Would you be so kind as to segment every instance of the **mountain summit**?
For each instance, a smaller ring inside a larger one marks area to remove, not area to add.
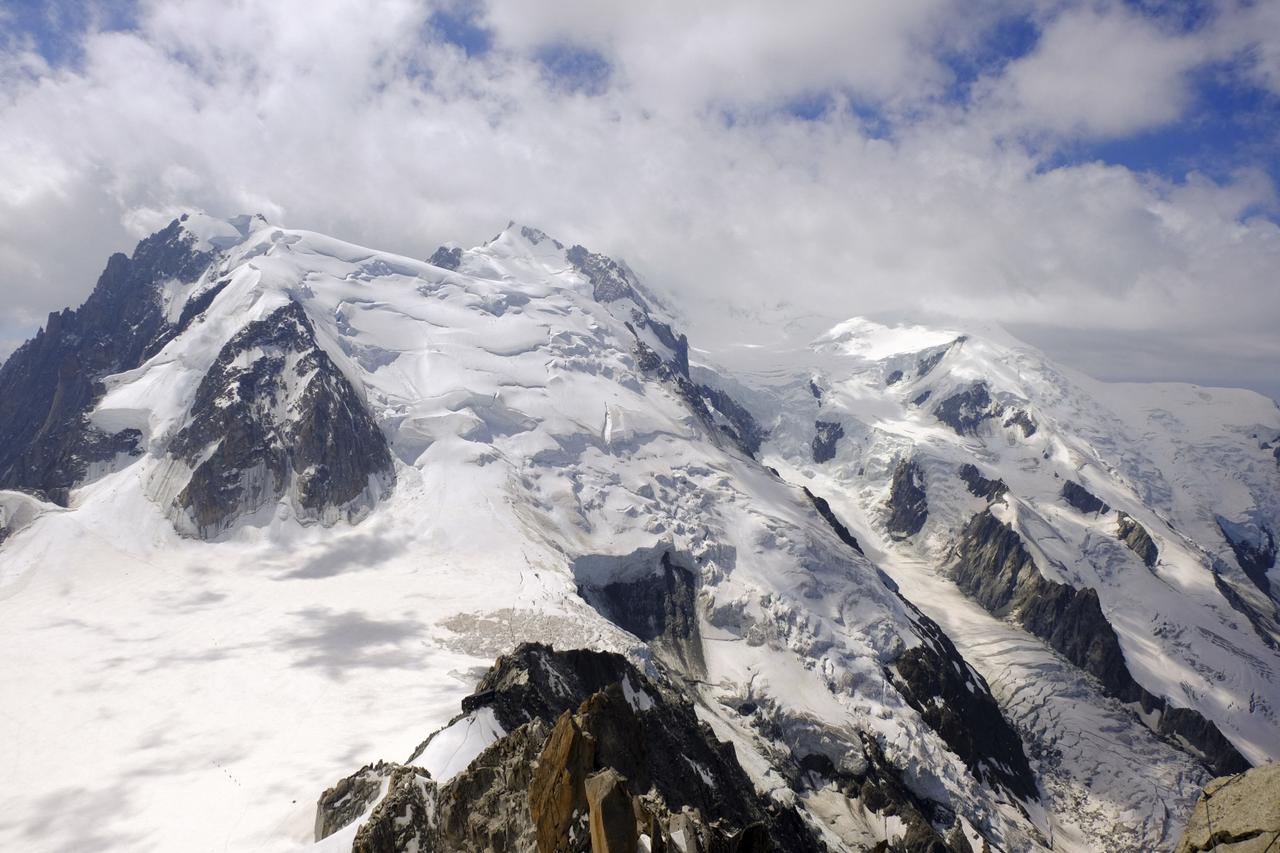
[[[479,248],[442,247],[425,262],[242,216],[226,221],[192,213],[111,259],[86,303],[56,315],[0,368],[0,672],[10,686],[0,704],[11,730],[0,756],[11,777],[0,837],[38,849],[470,849],[594,849],[598,837],[697,849],[1170,850],[1207,779],[1280,758],[1280,574],[1274,569],[1280,516],[1280,410],[1250,391],[1094,382],[1003,334],[846,321],[806,345],[707,355],[624,263],[514,223]]]

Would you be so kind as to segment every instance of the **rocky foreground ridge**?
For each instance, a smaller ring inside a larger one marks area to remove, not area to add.
[[[781,792],[760,793],[738,761],[732,746],[718,739],[677,684],[656,672],[650,678],[621,655],[587,650],[559,651],[541,644],[523,644],[510,655],[501,656],[462,705],[462,713],[420,746],[405,764],[382,762],[366,766],[323,793],[317,806],[316,841],[358,822],[352,845],[353,853],[405,853],[409,851],[535,851],[539,853],[632,853],[637,850],[694,853],[801,853],[828,850],[822,832],[794,806],[795,793],[827,784],[863,801],[875,813],[906,825],[900,840],[876,848],[914,853],[969,853],[973,850],[959,823],[945,836],[934,827],[941,815],[909,791],[872,739],[836,766],[823,754],[790,755],[778,766],[789,786]],[[479,716],[491,719],[482,751],[462,770],[445,767],[440,779],[414,761],[432,761],[433,745],[456,749],[455,729],[474,726]],[[759,709],[742,708],[748,717]]]

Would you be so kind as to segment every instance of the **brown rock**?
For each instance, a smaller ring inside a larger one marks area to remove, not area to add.
[[[1216,778],[1208,783],[1194,809],[1178,848],[1178,853],[1257,853],[1280,849],[1280,763],[1271,763],[1235,775]]]
[[[565,711],[559,718],[542,752],[529,789],[529,808],[536,830],[538,853],[551,853],[571,849],[571,828],[587,815],[587,805],[584,786],[586,778],[593,768],[595,749],[594,738],[581,730],[570,711]]]
[[[630,793],[627,789],[625,778],[614,769],[608,768],[586,778],[585,791],[589,811],[590,831],[592,853],[635,853],[638,841],[635,814]]]

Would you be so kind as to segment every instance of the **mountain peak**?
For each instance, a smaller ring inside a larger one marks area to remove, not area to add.
[[[216,218],[202,211],[183,213],[178,220],[183,231],[193,238],[193,250],[200,252],[219,251],[229,249],[243,242],[250,237],[253,232],[270,225],[262,214],[242,214],[226,219]]]

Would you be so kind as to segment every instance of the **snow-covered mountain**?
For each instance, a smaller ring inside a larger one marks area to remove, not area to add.
[[[776,848],[982,850],[1142,850],[1170,848],[1209,775],[1280,758],[1280,575],[1273,566],[1280,515],[1280,410],[1257,394],[1186,386],[1102,384],[1058,367],[1003,333],[884,326],[852,319],[811,342],[708,353],[625,265],[515,223],[477,249],[443,248],[424,262],[241,216],[228,222],[192,213],[111,261],[85,306],[58,314],[0,369],[0,619],[4,769],[0,839],[32,849],[346,849],[388,809],[418,808],[417,843],[460,844],[440,809],[482,812],[472,761],[481,754],[511,762],[556,740],[555,715],[601,689],[597,658],[532,651],[491,664],[526,642],[618,652],[640,669],[607,664],[644,736],[684,727],[651,749],[690,755],[687,779],[655,775],[654,832],[693,833],[679,807],[701,803],[700,832],[765,833]],[[503,685],[524,684],[543,666],[541,700],[521,718]],[[744,777],[754,787],[719,815],[715,788]],[[509,788],[513,774],[484,803],[526,803]]]

